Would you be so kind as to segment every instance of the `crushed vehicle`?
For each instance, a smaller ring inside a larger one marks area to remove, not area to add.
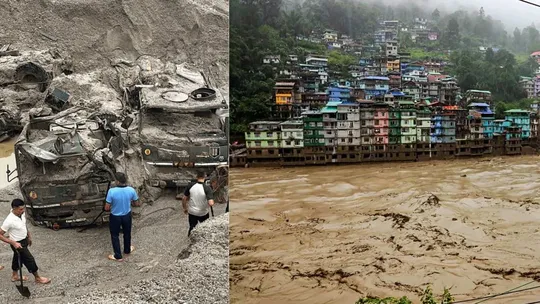
[[[206,182],[210,182],[210,177],[219,178],[219,182],[213,184],[222,187],[226,181],[228,162],[228,115],[219,113],[228,106],[218,91],[193,81],[186,81],[176,84],[173,88],[167,87],[143,86],[132,88],[129,96],[135,96],[139,103],[138,128],[141,151],[149,185],[154,187],[182,189],[195,179],[197,170],[204,170],[209,177]]]
[[[116,137],[109,115],[102,117],[94,115],[83,118],[77,117],[78,108],[71,108],[55,115],[49,116],[34,117],[26,124],[15,145],[15,155],[17,168],[12,172],[8,169],[8,178],[16,171],[20,189],[26,203],[28,218],[32,224],[49,227],[55,229],[86,225],[94,222],[101,223],[108,221],[108,213],[102,213],[105,197],[116,172],[114,164],[109,152],[110,142],[114,141]]]

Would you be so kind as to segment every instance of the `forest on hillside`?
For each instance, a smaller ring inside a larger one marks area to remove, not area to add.
[[[540,33],[534,25],[508,33],[503,23],[492,18],[483,8],[473,11],[444,12],[439,10],[427,11],[420,6],[412,3],[389,6],[382,4],[348,0],[306,0],[299,4],[285,3],[281,0],[231,0],[230,15],[230,72],[232,132],[243,132],[250,121],[267,118],[269,114],[268,102],[272,99],[272,89],[275,82],[275,73],[271,68],[262,65],[263,56],[278,54],[284,56],[291,54],[302,56],[309,53],[326,53],[329,57],[330,68],[346,71],[348,66],[355,63],[358,58],[335,51],[327,51],[324,46],[296,40],[296,36],[306,36],[332,29],[356,39],[361,39],[366,43],[371,43],[379,20],[397,19],[403,24],[411,24],[415,18],[424,18],[429,20],[432,28],[440,33],[440,40],[420,45],[413,43],[409,34],[403,32],[399,38],[402,49],[409,51],[416,57],[432,57],[444,50],[452,51],[448,59],[455,65],[450,72],[456,76],[463,90],[474,88],[493,91],[499,114],[506,109],[520,105],[527,105],[527,101],[523,101],[524,95],[518,83],[520,76],[531,76],[538,65],[526,55],[540,48]],[[479,52],[479,46],[491,47],[484,55]]]

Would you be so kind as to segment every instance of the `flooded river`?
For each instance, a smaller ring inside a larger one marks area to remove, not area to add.
[[[14,152],[14,145],[16,138],[11,140],[0,143],[0,189],[8,185],[7,177],[6,175],[7,165],[9,165],[10,170],[16,169],[16,164]],[[11,177],[17,176],[15,172]],[[15,179],[12,183],[16,181]]]
[[[457,301],[502,292],[540,278],[540,156],[455,161],[270,169],[236,169],[231,171],[232,216],[230,222],[230,253],[231,303],[310,303],[354,303],[362,296],[407,296],[418,304],[420,292],[430,283],[439,296],[447,286]],[[522,303],[540,299],[540,288],[492,299],[488,303]],[[540,286],[537,281],[526,287]]]

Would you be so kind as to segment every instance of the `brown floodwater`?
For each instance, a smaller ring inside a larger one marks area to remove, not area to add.
[[[8,185],[7,177],[6,172],[8,164],[11,171],[16,168],[16,164],[14,152],[14,145],[16,139],[11,140],[0,143],[0,189]],[[17,176],[15,172],[11,177]],[[17,180],[16,179],[10,182],[13,183]]]
[[[363,296],[407,296],[418,304],[422,292],[429,283],[439,296],[446,286],[457,300],[500,293],[530,282],[525,288],[540,285],[540,258],[540,156],[522,156],[487,159],[315,167],[231,169],[231,186],[232,216],[230,220],[230,303],[310,303],[353,303]],[[487,303],[522,303],[540,299],[540,288],[490,299]]]

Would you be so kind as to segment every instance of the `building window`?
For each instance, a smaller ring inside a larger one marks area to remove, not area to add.
[[[261,142],[255,142],[255,146],[258,147],[262,146],[261,145]]]

